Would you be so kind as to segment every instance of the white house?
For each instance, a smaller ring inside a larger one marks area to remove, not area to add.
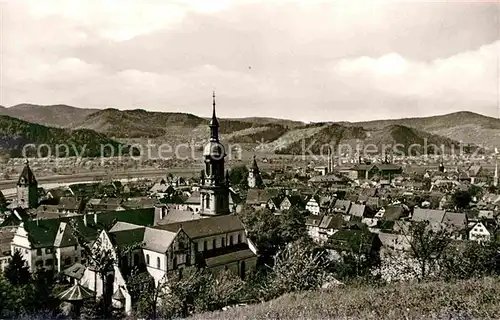
[[[469,232],[469,240],[481,242],[479,241],[489,241],[491,237],[491,234],[482,222],[477,222],[472,228]]]

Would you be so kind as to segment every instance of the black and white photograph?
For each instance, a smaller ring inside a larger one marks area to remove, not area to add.
[[[38,320],[47,319],[186,319],[199,320],[280,319],[390,319],[500,319],[500,0],[0,0],[0,319]]]

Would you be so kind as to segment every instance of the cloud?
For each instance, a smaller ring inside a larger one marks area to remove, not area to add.
[[[348,120],[433,114],[466,109],[495,115],[498,97],[497,54],[499,49],[497,21],[498,13],[494,3],[431,3],[383,1],[309,1],[275,0],[208,1],[202,0],[169,1],[157,0],[142,1],[64,0],[21,0],[8,2],[2,6],[2,43],[1,104],[10,105],[26,102],[43,104],[64,103],[84,107],[109,107],[191,112],[201,115],[209,115],[211,91],[217,90],[221,116],[270,116],[319,121],[328,120]]]
[[[493,105],[498,98],[499,81],[498,52],[500,52],[500,40],[491,44],[483,46],[476,50],[461,53],[447,58],[434,60],[430,62],[423,62],[406,59],[395,53],[388,54],[378,58],[362,57],[351,59],[343,59],[334,66],[335,75],[349,83],[358,85],[360,91],[372,89],[379,90],[395,96],[410,96],[416,98],[432,98],[442,101],[452,101],[465,104],[476,102]]]

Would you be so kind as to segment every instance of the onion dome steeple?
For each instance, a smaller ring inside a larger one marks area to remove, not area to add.
[[[216,116],[216,112],[215,108],[216,104],[215,99],[215,90],[213,93],[213,112],[212,117],[210,123],[210,129],[211,133],[210,138],[211,141],[219,141],[219,123]]]

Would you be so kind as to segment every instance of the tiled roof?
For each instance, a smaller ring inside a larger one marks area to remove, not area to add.
[[[240,219],[234,215],[225,215],[223,216],[219,216],[188,221],[177,223],[173,223],[155,227],[156,228],[173,232],[177,232],[181,227],[191,239],[193,239],[213,235],[223,234],[235,231],[244,230],[244,227]]]
[[[354,216],[363,217],[363,216],[365,212],[366,206],[364,205],[356,204],[352,204],[350,210],[349,209],[349,214]]]
[[[394,221],[400,219],[404,214],[404,209],[402,205],[390,205],[385,208],[385,212],[383,216],[383,219],[389,221]]]
[[[228,253],[223,255],[219,255],[214,257],[205,259],[205,260],[207,267],[212,267],[220,265],[225,265],[235,261],[239,261],[257,256],[249,249],[244,249],[246,250],[241,250],[233,252]]]
[[[446,212],[443,218],[442,222],[453,227],[461,229],[466,227],[466,215],[467,214],[463,213]]]
[[[252,205],[256,205],[263,204],[267,203],[270,198],[271,198],[269,194],[266,190],[260,189],[249,189],[247,194],[246,203]]]
[[[339,229],[343,226],[344,222],[344,218],[339,215],[331,215],[327,216],[324,216],[320,223],[319,228],[324,229]]]
[[[306,219],[305,225],[308,226],[314,227],[318,227],[320,224],[324,216],[325,215],[309,215]]]
[[[415,221],[428,221],[432,223],[441,223],[445,214],[445,210],[433,210],[429,209],[415,208],[413,213],[412,220]]]
[[[164,219],[161,220],[157,223],[162,225],[172,223],[176,223],[185,221],[196,220],[202,218],[199,214],[189,210],[181,210],[169,209]]]
[[[132,229],[117,231],[108,233],[112,243],[117,247],[121,247],[137,245],[142,244],[144,239],[145,231],[145,227],[140,228]]]
[[[200,191],[194,191],[191,195],[186,201],[185,203],[188,204],[200,204],[201,202],[201,195]]]
[[[156,252],[165,253],[168,249],[174,240],[178,233],[178,230],[176,231],[163,230],[155,228],[151,228],[147,227],[145,230],[143,242],[144,244],[143,248]]]

